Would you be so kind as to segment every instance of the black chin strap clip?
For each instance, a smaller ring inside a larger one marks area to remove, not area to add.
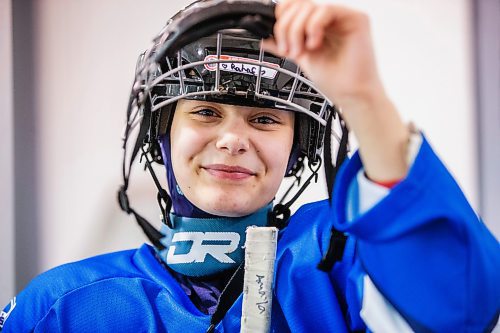
[[[131,214],[132,211],[129,204],[128,195],[127,195],[125,186],[122,185],[119,190],[118,193],[118,199],[119,205],[122,210],[128,214]]]
[[[274,207],[271,212],[269,212],[268,220],[270,225],[275,227],[281,230],[282,229],[286,226],[289,218],[291,214],[289,207],[280,203],[275,206]]]
[[[172,206],[172,202],[169,195],[168,194],[164,189],[160,188],[158,193],[157,194],[157,201],[160,208],[160,210],[162,214],[162,222],[172,229],[173,225],[169,216],[169,212],[170,212]]]

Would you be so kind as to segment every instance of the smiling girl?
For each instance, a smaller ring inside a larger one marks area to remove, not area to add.
[[[120,208],[134,216],[152,243],[133,250],[108,254],[61,266],[42,274],[6,306],[0,317],[0,330],[10,332],[237,332],[241,330],[245,230],[251,226],[272,226],[279,227],[270,326],[272,332],[482,332],[494,329],[500,308],[500,254],[498,243],[478,218],[453,179],[420,132],[403,123],[378,76],[367,15],[345,7],[302,0],[287,0],[276,5],[263,1],[239,0],[199,0],[174,16],[139,61],[129,105],[125,135],[124,184],[119,191]],[[162,231],[157,231],[132,208],[127,196],[132,162],[139,152],[156,183],[163,222]],[[290,217],[290,206],[313,179],[323,163],[331,199],[304,205]],[[284,177],[295,177],[300,186],[287,203],[273,200]],[[347,159],[349,127],[359,141],[359,150]],[[167,184],[160,183],[151,165],[154,161],[165,165]],[[301,174],[308,167],[313,175],[302,183]]]

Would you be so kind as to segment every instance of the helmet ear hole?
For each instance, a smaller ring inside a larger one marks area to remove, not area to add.
[[[305,155],[311,163],[315,164],[318,160],[320,158],[319,154],[321,150],[322,146],[322,142],[321,138],[324,133],[324,128],[318,122],[306,115],[300,113],[296,113],[296,116],[298,128],[298,144],[299,144],[301,153]],[[310,106],[310,110],[319,114],[320,106],[312,103]]]
[[[289,158],[285,175],[285,177],[289,177],[296,176],[303,167],[303,161],[306,156],[303,149],[301,142],[303,141],[301,132],[301,128],[303,125],[303,119],[299,119],[300,115],[299,113],[295,113],[294,128],[294,132],[293,143]]]
[[[307,156],[308,148],[309,126],[309,117],[303,114],[297,112],[296,115],[296,123],[297,127],[296,132],[297,142],[300,149],[301,154]]]
[[[177,103],[173,103],[165,107],[154,113],[154,115],[151,119],[150,132],[149,138],[145,139],[149,142],[149,147],[148,151],[151,156],[153,161],[160,164],[164,164],[161,148],[159,141],[161,137],[165,135],[169,135],[174,113]]]
[[[160,137],[170,132],[170,129],[177,103],[175,102],[159,110],[157,119],[157,123],[155,127],[157,128],[156,133],[155,142]],[[153,125],[152,128],[154,128]]]

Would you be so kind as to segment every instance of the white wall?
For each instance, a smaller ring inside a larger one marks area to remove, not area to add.
[[[371,15],[375,41],[381,74],[391,96],[405,119],[414,121],[424,132],[434,147],[459,181],[466,194],[474,207],[478,207],[477,168],[474,98],[474,86],[472,48],[472,14],[470,0],[446,0],[434,1],[430,0],[410,1],[387,0],[381,1],[346,0],[342,3],[353,5],[367,10]]]
[[[59,0],[41,0],[36,2],[36,100],[39,131],[36,139],[40,167],[38,171],[40,207],[41,269],[108,250],[138,245],[144,238],[132,219],[121,214],[116,204],[115,194],[120,181],[121,153],[121,132],[137,54],[148,46],[150,41],[176,9],[189,1],[176,1],[90,0],[63,1]],[[339,2],[365,9],[371,16],[380,69],[388,90],[406,120],[412,120],[421,127],[461,185],[473,205],[477,207],[477,188],[472,75],[470,5],[468,0],[422,0],[416,1],[382,0],[374,1],[344,0]],[[144,175],[144,182],[136,183],[135,202],[153,218],[157,217],[154,193],[148,177]],[[315,197],[323,195],[321,190],[308,192]]]
[[[71,260],[101,252],[109,239],[113,242],[122,235],[108,235],[109,228],[133,235],[117,245],[110,245],[111,249],[138,245],[143,238],[132,219],[121,214],[116,204],[115,194],[121,181],[121,136],[125,119],[126,105],[138,54],[149,46],[152,38],[162,28],[168,17],[174,14],[182,2],[156,1],[104,1],[94,0],[69,1],[45,0],[36,2],[36,70],[38,118],[39,133],[37,150],[41,158],[38,169],[40,208],[42,269]],[[109,226],[110,221],[118,221],[117,216],[122,220],[120,227]]]

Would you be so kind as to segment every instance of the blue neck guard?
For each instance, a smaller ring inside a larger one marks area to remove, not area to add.
[[[232,218],[228,217],[204,218],[184,217],[170,214],[173,229],[163,226],[162,233],[166,236],[161,239],[161,243],[167,248],[158,252],[161,259],[173,270],[184,275],[193,277],[212,276],[238,267],[244,259],[244,246],[246,238],[246,228],[253,225],[260,226],[267,226],[268,214],[272,209],[272,203],[250,215]]]

